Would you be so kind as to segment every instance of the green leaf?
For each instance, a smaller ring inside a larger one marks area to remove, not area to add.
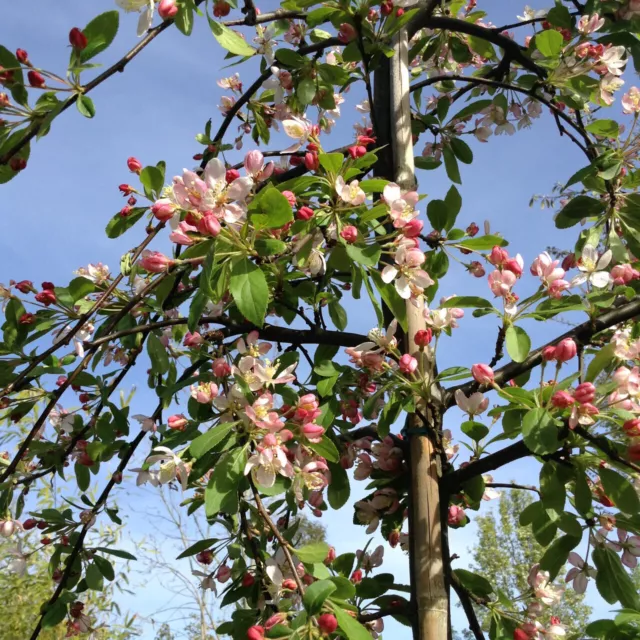
[[[113,555],[120,558],[134,561],[137,560],[136,556],[126,551],[115,549],[110,548],[96,547],[95,550],[104,553],[108,554]]]
[[[350,496],[350,483],[347,473],[341,465],[336,463],[328,462],[328,465],[331,472],[331,481],[327,488],[327,495],[329,504],[334,510],[338,510],[346,504]]]
[[[381,178],[374,179],[369,179],[361,181],[358,185],[367,193],[382,193],[384,189],[389,183],[389,181]]]
[[[640,511],[640,500],[632,484],[622,475],[610,469],[605,468],[601,468],[598,473],[606,494],[623,513],[630,515],[634,515]]]
[[[474,36],[468,36],[468,40],[470,48],[477,54],[483,58],[490,59],[495,58],[495,51],[492,44],[483,38],[478,37]]]
[[[489,433],[489,429],[483,424],[475,421],[464,421],[460,427],[462,432],[473,440],[478,441],[482,440]]]
[[[189,310],[188,322],[187,327],[190,332],[195,332],[199,325],[199,322],[202,315],[207,304],[208,298],[202,291],[198,290],[192,299]]]
[[[84,117],[89,118],[93,118],[95,115],[95,107],[93,102],[91,98],[85,95],[79,95],[76,104],[78,110]]]
[[[88,587],[92,590],[101,591],[103,588],[103,578],[102,574],[99,569],[95,563],[90,563],[87,568],[85,575],[85,579]]]
[[[461,179],[458,165],[456,157],[450,147],[446,146],[443,149],[443,157],[446,171],[447,175],[452,182],[459,184],[461,184]]]
[[[449,122],[456,120],[461,120],[473,115],[489,107],[493,104],[492,100],[487,99],[485,100],[480,100],[469,104],[462,109],[451,118]]]
[[[400,297],[392,283],[388,284],[383,282],[379,272],[371,270],[369,273],[374,283],[384,302],[391,310],[394,316],[405,331],[407,330],[406,307],[406,302]]]
[[[459,138],[452,138],[450,141],[451,148],[457,159],[461,162],[468,164],[472,163],[473,159],[473,153],[471,149],[468,144]]]
[[[319,443],[313,443],[309,442],[306,446],[308,447],[331,462],[337,463],[339,460],[339,452],[331,439],[325,435]]]
[[[323,153],[317,156],[321,167],[329,174],[338,175],[344,162],[344,157],[342,153]]]
[[[591,513],[592,501],[592,494],[584,472],[579,469],[576,469],[576,475],[574,487],[574,497],[576,510],[583,516],[587,516]]]
[[[138,222],[147,211],[146,207],[134,207],[131,211],[128,216],[124,217],[118,213],[108,222],[106,229],[106,234],[108,238],[113,239],[118,237],[124,233]]]
[[[195,438],[191,443],[189,447],[189,451],[196,459],[201,457],[208,452],[225,439],[235,425],[234,421],[233,422],[221,423]]]
[[[619,135],[619,127],[617,121],[604,119],[592,122],[585,127],[586,130],[596,135],[611,138],[617,138]]]
[[[169,359],[166,348],[162,344],[157,336],[150,332],[147,341],[147,350],[152,366],[151,368],[153,373],[162,375],[168,371],[170,366]]]
[[[56,626],[62,622],[67,616],[67,604],[61,600],[58,600],[47,608],[42,620],[42,629],[51,628]]]
[[[612,604],[618,601],[624,606],[636,610],[640,610],[640,601],[634,585],[629,575],[623,566],[617,554],[612,550],[606,547],[597,547],[591,555],[598,572],[596,576],[596,585],[600,594],[607,603]]]
[[[259,238],[255,240],[254,246],[259,255],[264,257],[282,254],[286,251],[287,247],[286,243],[280,240],[269,238]]]
[[[546,57],[554,57],[559,55],[564,45],[564,40],[562,35],[557,31],[550,29],[538,33],[535,37],[535,44],[537,49]]]
[[[81,492],[85,492],[89,488],[90,484],[90,472],[87,466],[75,463],[74,467],[76,480],[77,485]]]
[[[349,600],[355,596],[356,592],[356,588],[350,580],[342,576],[334,576],[329,579],[335,584],[337,588],[333,595],[333,599]]]
[[[252,203],[249,209],[249,213],[252,221],[256,229],[267,229],[280,228],[293,220],[293,215],[292,208],[288,200],[279,190],[274,187],[269,187],[262,192]],[[264,213],[256,213],[260,211]]]
[[[328,304],[329,315],[332,321],[338,330],[342,331],[346,328],[348,319],[345,309],[335,299]]]
[[[371,635],[367,629],[360,623],[336,605],[334,605],[334,612],[340,628],[347,640],[371,640]]]
[[[309,28],[313,28],[329,20],[332,14],[336,13],[338,10],[337,8],[329,7],[322,7],[309,12],[306,18],[306,21]]]
[[[346,252],[353,261],[362,265],[372,267],[376,267],[380,259],[381,251],[381,247],[377,244],[373,244],[362,247],[352,244],[346,244]]]
[[[179,10],[175,17],[174,21],[176,26],[181,33],[187,36],[191,34],[194,22],[194,9],[192,0],[180,0],[179,5]]]
[[[74,302],[79,300],[96,291],[96,284],[87,278],[81,276],[76,278],[75,278],[69,283],[68,290]]]
[[[295,550],[295,554],[302,563],[309,564],[324,562],[329,552],[329,545],[324,542],[314,542]]]
[[[216,538],[212,538],[199,541],[189,547],[178,556],[177,556],[176,560],[182,559],[186,557],[192,556],[202,551],[210,548],[214,544],[219,540]]]
[[[320,612],[324,603],[329,596],[336,591],[337,587],[331,580],[327,579],[325,580],[320,580],[311,584],[306,589],[303,598],[303,604],[306,610],[309,615],[316,615]]]
[[[522,423],[522,432],[524,441],[527,447],[534,453],[538,455],[542,455],[555,452],[559,448],[560,444],[558,437],[558,428],[554,422],[550,413],[544,409],[540,408],[535,408],[528,412],[524,417]]]
[[[593,359],[589,363],[584,381],[590,382],[594,382],[600,373],[614,360],[615,356],[614,352],[615,346],[612,344],[608,344],[600,349]]]
[[[558,214],[555,221],[557,227],[562,229],[572,227],[584,218],[598,216],[603,213],[605,206],[603,202],[587,196],[579,195],[572,199]]]
[[[221,46],[232,54],[246,57],[256,55],[256,50],[247,43],[240,35],[224,25],[215,21],[210,21],[210,25],[214,36]]]
[[[505,339],[508,355],[516,362],[523,363],[530,351],[531,347],[531,341],[525,330],[518,326],[510,325],[507,329]]]
[[[545,552],[540,561],[540,570],[549,571],[551,580],[554,580],[567,561],[569,554],[581,541],[581,537],[577,537],[566,535],[555,539]]]
[[[238,495],[240,482],[243,477],[246,458],[246,452],[244,448],[237,448],[222,455],[212,470],[205,493],[205,513],[208,518],[214,517],[221,512],[232,515],[237,513],[239,504]]]
[[[438,199],[439,200],[432,200],[427,207],[427,216],[433,228],[440,231],[444,229],[447,224],[449,217],[449,211],[446,202]]]
[[[483,298],[474,296],[455,296],[442,302],[440,306],[443,308],[494,308],[491,302]]]
[[[300,68],[306,65],[306,59],[296,52],[290,49],[282,48],[278,48],[275,53],[275,57],[280,63],[293,68]]]
[[[143,169],[140,174],[140,181],[145,188],[152,192],[160,192],[164,185],[164,177],[160,169],[155,166],[151,165]]]
[[[303,78],[298,84],[296,88],[296,95],[301,104],[306,105],[311,104],[316,96],[317,88],[316,82],[310,78]]]
[[[486,598],[493,592],[493,588],[490,582],[484,577],[464,569],[455,569],[454,573],[462,585],[475,595],[482,598]]]
[[[110,561],[106,559],[99,556],[95,556],[94,561],[99,570],[103,577],[112,582],[115,578],[115,574],[113,566]]]
[[[445,201],[448,211],[448,218],[444,228],[449,231],[454,227],[457,217],[461,209],[462,201],[460,194],[456,187],[452,184],[445,197]]]
[[[229,289],[239,311],[247,320],[258,327],[262,326],[266,314],[269,295],[269,288],[264,274],[261,269],[244,256],[232,263]]]
[[[441,162],[433,157],[429,157],[417,156],[414,160],[415,167],[420,169],[427,170],[432,170],[436,169],[441,166]]]
[[[485,235],[458,242],[455,242],[455,245],[464,248],[474,250],[489,250],[496,246],[505,246],[509,244],[505,239],[499,236],[491,235]]]
[[[119,15],[118,11],[114,10],[100,14],[88,23],[83,32],[88,41],[87,46],[83,50],[79,52],[79,56],[82,63],[86,62],[106,49],[113,41],[117,33],[119,25]]]

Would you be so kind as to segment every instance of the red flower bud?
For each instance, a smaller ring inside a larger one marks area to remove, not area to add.
[[[133,157],[129,157],[127,161],[127,166],[129,170],[133,173],[139,174],[143,167],[141,162],[137,158]]]
[[[214,17],[224,17],[228,15],[230,11],[231,7],[226,1],[222,0],[217,0],[214,4],[213,11]]]
[[[25,294],[29,293],[33,291],[33,285],[32,281],[24,280],[19,282],[15,283],[15,288],[21,292]]]
[[[38,72],[34,70],[30,70],[27,75],[30,86],[37,88],[41,88],[45,86],[46,82],[44,77]]]
[[[133,186],[126,184],[122,183],[124,184],[120,184],[118,188],[121,193],[125,196],[129,196],[131,193],[135,192],[135,188]]]
[[[301,220],[308,220],[312,218],[315,212],[310,207],[304,206],[297,211],[296,217]]]
[[[265,636],[264,637],[265,628],[259,625],[254,625],[247,630],[247,640],[264,640]]]
[[[25,313],[20,316],[19,320],[19,324],[25,325],[29,325],[34,323],[35,321],[35,315],[31,313]]]
[[[640,418],[635,418],[627,421],[623,424],[623,429],[628,437],[640,437]]]
[[[558,363],[566,362],[570,360],[576,356],[577,352],[577,346],[574,340],[570,338],[566,338],[559,343],[558,344],[555,349],[555,358]]]
[[[70,30],[69,35],[69,41],[72,47],[77,50],[80,51],[85,49],[88,43],[88,40],[84,33],[79,29],[79,28],[75,27]]]
[[[319,167],[319,157],[317,153],[313,152],[307,152],[304,157],[304,163],[307,170],[312,171],[317,171]]]
[[[184,415],[180,414],[176,414],[168,417],[168,427],[173,430],[184,431],[188,423],[188,421]]]
[[[27,165],[27,161],[22,158],[11,158],[9,165],[12,171],[18,172],[25,169]]]
[[[362,580],[363,576],[362,570],[358,569],[352,572],[350,581],[355,584],[359,584]]]
[[[243,575],[242,580],[242,586],[245,587],[250,587],[255,583],[255,579],[253,575],[248,572]]]
[[[492,369],[488,365],[484,364],[474,364],[471,369],[473,378],[479,383],[487,385],[493,383],[494,379],[494,373]]]
[[[177,14],[179,9],[174,0],[161,0],[158,6],[158,12],[161,18],[164,20],[172,18]]]
[[[34,529],[37,525],[38,524],[37,520],[33,518],[28,518],[30,519],[25,520],[22,525],[24,530],[29,530]]]
[[[16,57],[21,64],[29,65],[30,64],[27,51],[19,48],[16,52]]]
[[[479,228],[477,224],[473,222],[467,227],[466,232],[468,236],[473,237],[479,232]]]
[[[422,330],[417,331],[414,337],[414,342],[418,347],[423,348],[427,346],[432,341],[433,333],[429,327],[428,329]]]
[[[348,244],[352,244],[356,242],[358,237],[358,232],[356,227],[352,225],[349,225],[344,227],[340,234],[340,235]]]
[[[238,170],[234,169],[229,169],[226,171],[225,178],[227,185],[231,183],[239,178],[240,178],[240,174]]]

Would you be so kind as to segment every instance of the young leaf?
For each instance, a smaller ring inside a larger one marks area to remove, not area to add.
[[[637,514],[640,510],[640,500],[632,484],[622,475],[610,469],[605,468],[601,468],[598,473],[606,494],[621,511],[629,515]]]
[[[87,45],[79,54],[80,60],[83,64],[106,49],[113,41],[117,33],[119,25],[119,15],[118,11],[114,10],[102,13],[89,22],[83,30],[83,34],[87,39]]]
[[[83,95],[79,95],[76,104],[78,110],[84,117],[91,118],[95,117],[95,108],[94,104],[92,100],[89,96]]]
[[[149,357],[151,361],[152,368],[152,372],[159,375],[166,373],[169,369],[170,364],[168,355],[166,349],[155,334],[150,333],[147,340],[147,349]]]
[[[221,512],[232,515],[238,512],[238,494],[240,482],[243,476],[246,458],[246,452],[244,448],[237,448],[223,454],[214,467],[205,492],[205,511],[208,518],[213,517]]]
[[[201,457],[222,441],[230,432],[236,423],[232,422],[228,422],[218,424],[204,433],[196,437],[191,443],[189,447],[189,451],[196,459]]]
[[[210,20],[210,26],[214,36],[221,46],[232,54],[246,57],[256,55],[256,50],[247,43],[239,34],[222,24],[216,21]]]
[[[535,44],[537,49],[546,57],[556,57],[560,52],[564,44],[563,36],[559,32],[552,29],[548,29],[539,33],[535,37]]]
[[[249,321],[258,327],[262,326],[266,314],[269,295],[269,290],[265,276],[261,269],[247,258],[243,257],[237,260],[232,264],[229,290],[241,314]]]
[[[525,330],[518,326],[510,325],[506,331],[506,345],[509,356],[516,362],[524,362],[531,348],[531,341]]]
[[[335,584],[329,579],[320,580],[308,586],[303,597],[303,604],[306,610],[309,615],[315,615],[320,612],[325,601],[337,588]]]
[[[329,545],[324,542],[314,542],[295,550],[295,554],[302,563],[311,564],[322,562],[325,560],[329,551]]]

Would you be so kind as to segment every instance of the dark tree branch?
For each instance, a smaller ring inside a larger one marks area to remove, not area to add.
[[[502,385],[524,373],[534,368],[542,363],[542,352],[545,347],[554,345],[566,338],[572,338],[578,343],[584,345],[589,344],[594,335],[617,324],[627,321],[640,314],[640,298],[636,297],[632,301],[621,304],[617,307],[579,325],[539,348],[531,352],[522,363],[512,362],[495,371],[495,381],[497,385]],[[487,391],[492,389],[473,381],[456,387],[448,388],[444,404],[447,409],[455,404],[454,394],[459,388],[467,396],[476,391]]]
[[[490,483],[485,483],[485,487],[499,488],[503,488],[517,490],[525,490],[534,492],[540,495],[540,491],[536,487],[527,485],[522,485],[515,483],[496,483],[492,482]]]
[[[636,473],[640,473],[640,466],[622,457],[605,436],[589,433],[582,425],[577,425],[572,431],[590,443],[590,444],[604,453],[612,460]]]
[[[504,346],[506,335],[506,328],[504,325],[499,329],[496,341],[494,355],[489,364],[490,367],[494,367],[504,356]]]
[[[379,610],[372,613],[362,613],[358,615],[358,621],[362,623],[370,622],[389,616],[401,616],[410,617],[413,615],[407,606],[398,606]]]

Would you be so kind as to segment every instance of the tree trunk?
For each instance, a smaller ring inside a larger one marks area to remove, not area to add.
[[[449,610],[448,593],[445,585],[439,490],[439,456],[418,413],[407,417],[407,426],[409,445],[410,489],[409,527],[410,547],[410,565],[413,612],[413,634],[415,640],[446,640],[449,636]],[[376,174],[395,182],[404,190],[414,189],[416,185],[414,170],[410,107],[407,34],[403,31],[394,38],[394,57],[383,62],[375,74],[373,122],[377,129],[378,145],[389,145],[381,155]],[[408,333],[405,337],[405,351],[422,360],[422,366],[425,372],[425,386],[430,387],[437,403],[437,387],[431,383],[434,362],[425,353],[418,350],[413,339],[417,331],[426,328],[422,306],[417,307],[407,302]],[[434,432],[442,427],[436,422],[430,408],[419,402],[418,409],[429,421],[429,430]]]

